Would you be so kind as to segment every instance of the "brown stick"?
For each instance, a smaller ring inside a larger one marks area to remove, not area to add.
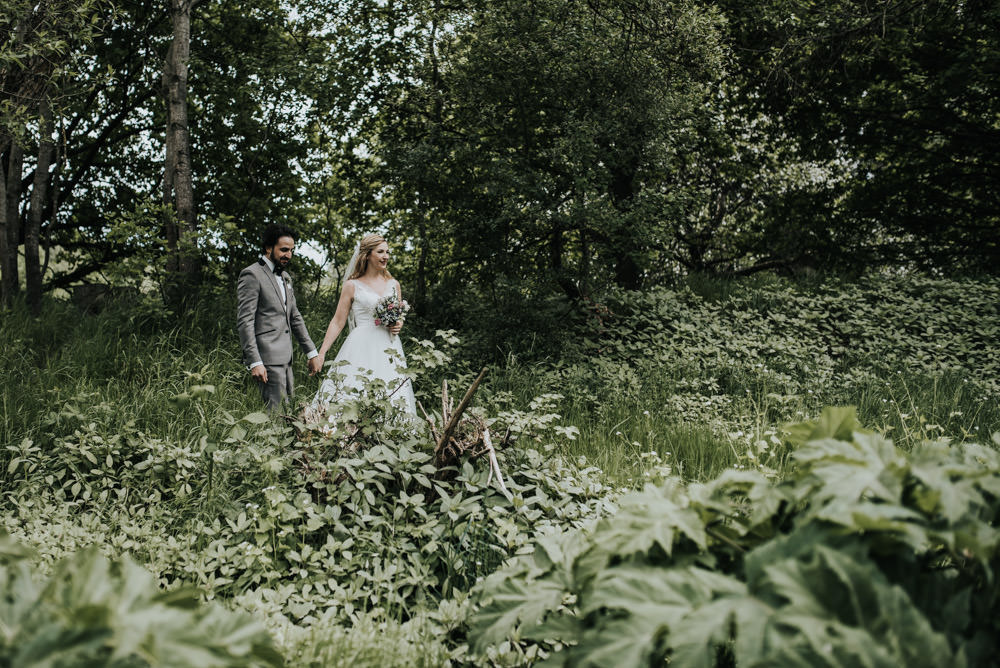
[[[467,391],[456,409],[450,418],[440,440],[435,449],[436,453],[446,445],[458,423],[461,416],[471,402],[472,398],[486,374],[488,367],[483,367],[476,379]]]

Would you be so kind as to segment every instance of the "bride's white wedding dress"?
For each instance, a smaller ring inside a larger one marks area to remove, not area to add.
[[[379,294],[359,280],[352,280],[354,287],[354,297],[348,319],[350,330],[314,399],[311,408],[318,410],[347,399],[355,399],[365,392],[367,384],[374,379],[379,379],[385,383],[385,390],[393,404],[410,414],[416,415],[416,404],[411,380],[400,373],[407,367],[399,335],[392,336],[387,328],[374,324],[374,311],[377,304],[387,293],[395,291],[395,287],[389,287],[384,295]]]

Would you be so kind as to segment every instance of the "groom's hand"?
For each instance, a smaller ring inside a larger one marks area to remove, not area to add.
[[[324,355],[318,355],[308,360],[307,364],[309,371],[309,375],[312,376],[321,371],[324,361]]]
[[[251,374],[254,379],[261,383],[266,384],[268,379],[266,368],[264,365],[259,365],[251,369]]]

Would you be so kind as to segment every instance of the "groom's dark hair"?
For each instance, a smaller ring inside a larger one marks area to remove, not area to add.
[[[297,234],[287,226],[274,224],[267,227],[262,234],[262,249],[266,249],[274,246],[280,238],[286,236],[291,237],[293,241],[297,241]]]

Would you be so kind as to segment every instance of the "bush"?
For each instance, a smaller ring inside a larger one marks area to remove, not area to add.
[[[175,666],[282,666],[282,660],[261,623],[244,614],[229,611],[216,604],[199,604],[199,592],[190,590],[159,591],[154,577],[127,558],[111,563],[93,547],[60,562],[48,578],[42,582],[25,561],[29,553],[0,532],[0,629],[0,665],[64,667],[90,665],[126,668],[150,665]]]
[[[827,409],[817,423],[797,424],[788,429],[795,464],[783,481],[775,483],[758,472],[730,470],[709,483],[685,486],[673,480],[622,499],[620,510],[588,533],[569,531],[540,540],[534,551],[490,576],[481,586],[482,608],[475,616],[470,639],[483,656],[506,639],[526,653],[550,650],[553,665],[653,665],[667,660],[681,666],[771,665],[972,666],[993,665],[1000,642],[998,591],[994,578],[1000,563],[1000,454],[984,446],[926,442],[907,454],[883,438],[861,430],[851,409]]]

